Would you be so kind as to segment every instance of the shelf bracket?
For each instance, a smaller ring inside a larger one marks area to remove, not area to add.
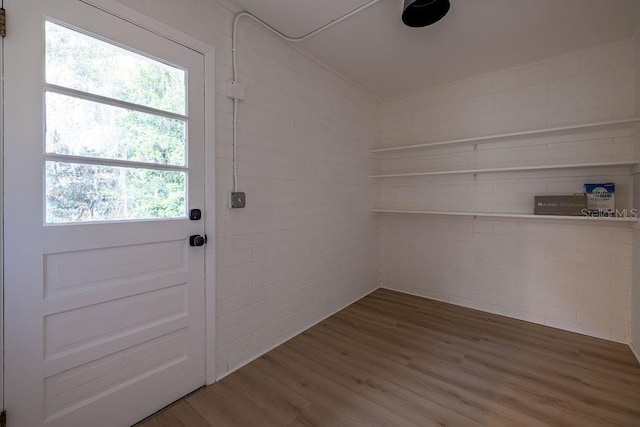
[[[476,152],[478,147],[478,145],[479,144],[475,143],[473,145],[473,151]]]

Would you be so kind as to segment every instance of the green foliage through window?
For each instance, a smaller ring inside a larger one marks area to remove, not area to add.
[[[152,170],[55,162],[47,162],[46,167],[47,184],[47,223],[162,218],[185,217],[185,173],[181,172]]]
[[[87,158],[86,163],[47,161],[45,169],[46,183],[46,219],[47,223],[184,217],[186,213],[186,172],[180,169],[186,165],[187,119],[169,117],[101,103],[79,97],[48,91],[45,98],[46,108],[46,153]],[[186,114],[186,75],[184,71],[47,21],[46,26],[46,79],[47,83],[177,114]],[[125,162],[135,162],[175,166],[177,170],[160,170],[142,167],[128,167]],[[121,164],[111,166],[90,164],[92,158],[116,160]]]

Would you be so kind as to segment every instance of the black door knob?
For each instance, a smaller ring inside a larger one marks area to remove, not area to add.
[[[205,236],[197,235],[193,235],[191,236],[190,237],[190,246],[197,247],[205,245],[207,242],[207,237]]]

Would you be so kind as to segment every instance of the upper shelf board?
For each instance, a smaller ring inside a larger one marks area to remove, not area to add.
[[[541,129],[528,131],[491,135],[485,136],[451,140],[404,146],[385,148],[370,150],[371,153],[383,153],[427,148],[450,145],[463,144],[475,144],[485,142],[494,142],[502,140],[541,136],[568,134],[583,131],[601,130],[630,127],[636,124],[640,123],[640,118],[625,119],[561,127]]]
[[[479,169],[451,170],[394,174],[388,174],[370,175],[370,178],[393,178],[406,177],[427,176],[444,175],[469,174],[510,172],[529,171],[559,170],[576,169],[600,168],[617,167],[638,167],[638,161],[620,161],[618,162],[600,162],[594,163],[572,164],[549,165],[529,166]]]
[[[547,215],[522,214],[514,213],[498,213],[476,212],[435,211],[392,210],[388,209],[372,209],[371,213],[405,214],[418,215],[448,216],[469,217],[507,218],[524,219],[559,220],[568,220],[594,222],[605,222],[628,223],[637,224],[640,219],[633,217],[597,217],[575,216]]]

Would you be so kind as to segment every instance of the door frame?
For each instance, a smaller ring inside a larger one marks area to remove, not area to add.
[[[4,92],[4,38],[0,38],[0,128],[0,154],[2,158],[0,161],[0,251],[0,403],[1,409],[3,412],[5,408],[4,393],[4,269],[4,181],[4,122],[4,101],[5,97]],[[0,0],[0,6],[4,8],[4,1]]]
[[[199,53],[204,56],[205,110],[205,201],[204,212],[205,230],[211,236],[210,243],[205,248],[205,320],[205,336],[201,338],[205,341],[205,368],[204,377],[207,385],[214,383],[216,378],[215,371],[216,351],[215,338],[215,310],[216,248],[215,161],[215,47],[179,31],[146,15],[113,0],[77,0],[97,8],[155,34]],[[4,183],[4,158],[0,164],[0,174],[3,184],[0,193],[0,218],[2,222],[0,229],[0,277],[2,288],[0,295],[0,318],[2,322],[0,332],[0,401],[4,410],[4,348],[3,344],[4,324],[4,285],[2,268],[4,259],[3,215]],[[4,154],[4,113],[2,109],[3,101],[0,105],[0,152]],[[3,40],[0,40],[0,67],[4,58]],[[0,86],[0,97],[4,102],[4,90]],[[7,14],[10,21],[10,9]]]

